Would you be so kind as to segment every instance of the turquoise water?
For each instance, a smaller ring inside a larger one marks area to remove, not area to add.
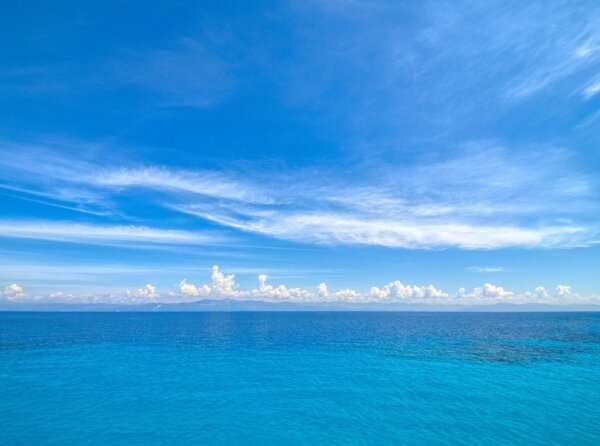
[[[434,445],[462,444],[469,445],[600,445],[600,313],[523,313],[519,314],[433,313],[0,313],[0,443],[8,445],[302,445],[306,444],[343,445],[377,444]]]

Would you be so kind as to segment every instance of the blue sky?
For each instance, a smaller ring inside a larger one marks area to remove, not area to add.
[[[566,302],[597,298],[600,293],[599,177],[600,171],[600,5],[596,2],[289,2],[266,2],[12,2],[0,17],[0,169],[0,282],[5,300],[101,301],[186,300],[205,297],[378,300],[448,298],[462,301],[562,299]]]

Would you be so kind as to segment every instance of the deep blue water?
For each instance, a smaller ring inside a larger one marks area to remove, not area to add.
[[[600,445],[600,313],[314,313],[0,313],[0,443],[10,445],[189,445],[337,445],[370,444],[439,445],[457,444],[474,445]]]

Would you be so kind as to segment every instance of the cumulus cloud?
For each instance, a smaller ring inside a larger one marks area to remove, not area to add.
[[[207,297],[218,298],[223,297],[234,298],[239,297],[240,293],[237,289],[237,285],[235,281],[235,275],[226,275],[221,272],[219,266],[215,265],[211,268],[210,283],[199,286],[187,282],[187,279],[183,279],[178,286],[178,290],[181,295],[188,298],[191,297]]]
[[[328,302],[351,303],[379,303],[384,304],[399,303],[485,305],[500,303],[522,304],[527,303],[565,304],[600,303],[600,295],[583,295],[573,291],[571,287],[566,285],[558,285],[552,292],[539,285],[531,291],[515,292],[494,284],[486,283],[469,291],[462,287],[455,292],[445,291],[431,284],[427,285],[406,284],[396,280],[382,286],[373,286],[365,292],[348,288],[333,290],[325,283],[320,283],[313,288],[290,287],[284,284],[271,284],[266,274],[258,274],[256,287],[248,289],[241,288],[235,280],[235,275],[225,273],[216,265],[211,268],[209,281],[199,286],[184,279],[172,290],[161,294],[156,287],[150,284],[136,290],[122,293],[98,294],[74,294],[55,292],[48,295],[26,295],[20,285],[15,284],[7,285],[0,294],[0,297],[13,302],[24,301],[74,303],[141,303],[164,302],[186,302],[205,299],[223,299],[305,303]],[[166,295],[167,299],[160,298]]]
[[[495,303],[504,302],[521,303],[514,298],[517,296],[514,292],[506,290],[503,287],[494,285],[486,282],[483,286],[474,288],[472,292],[468,292],[463,288],[459,289],[455,296],[453,296],[456,301],[463,303],[471,303],[475,304],[482,303]],[[523,300],[520,295],[519,296],[519,300]]]
[[[275,286],[267,284],[268,276],[264,274],[258,275],[258,287],[249,292],[249,296],[256,298],[271,300],[279,300],[302,301],[312,300],[314,294],[300,288],[289,288],[284,285]]]
[[[326,299],[328,298],[329,294],[328,286],[324,283],[320,283],[317,287],[317,295],[319,298]]]
[[[182,295],[187,296],[197,297],[201,294],[200,290],[193,284],[189,284],[187,283],[187,279],[183,279],[179,284],[179,291]]]
[[[571,287],[566,285],[558,285],[555,290],[555,295],[560,302],[575,303],[582,303],[586,301],[586,297],[585,297],[574,291],[573,291]]]
[[[487,283],[480,287],[475,289],[473,294],[477,297],[486,298],[497,299],[502,300],[514,296],[514,292],[507,291],[502,287],[497,286]]]
[[[180,294],[186,297],[201,297],[220,298],[243,299],[250,298],[272,300],[308,300],[311,296],[310,292],[297,288],[288,288],[284,285],[280,285],[275,287],[267,283],[268,276],[264,274],[258,275],[258,286],[254,289],[244,291],[240,290],[235,280],[235,274],[224,274],[216,264],[211,270],[211,282],[200,286],[188,283],[186,278],[178,285],[178,290]]]
[[[491,304],[505,302],[518,304],[525,303],[547,303],[551,304],[570,303],[600,303],[600,296],[589,296],[585,298],[571,290],[569,286],[559,285],[552,294],[540,285],[532,291],[517,293],[487,282],[469,292],[464,287],[453,293],[442,290],[433,285],[410,285],[397,280],[380,287],[374,285],[366,292],[349,289],[343,289],[332,291],[326,283],[320,283],[313,289],[309,289],[289,287],[283,284],[273,285],[269,283],[267,274],[259,274],[256,288],[244,290],[237,285],[234,274],[224,274],[215,264],[211,271],[211,281],[203,285],[190,284],[184,279],[178,286],[177,292],[172,294],[173,298],[196,299],[208,298],[217,299],[259,300],[274,301],[305,302],[387,303],[465,304]]]
[[[435,299],[446,298],[450,295],[439,290],[432,285],[424,286],[405,285],[399,281],[395,281],[381,288],[376,287],[372,287],[369,294],[379,300],[408,301],[426,299]]]
[[[14,283],[5,287],[1,295],[5,298],[11,301],[15,302],[25,298],[26,295],[22,287],[15,283]]]
[[[542,300],[548,298],[548,293],[544,287],[540,286],[539,286],[537,287],[536,287],[533,293],[534,296]]]
[[[160,294],[157,291],[156,287],[148,283],[146,286],[137,290],[133,292],[127,291],[127,295],[132,302],[142,301],[140,302],[148,302],[155,301],[160,298]]]

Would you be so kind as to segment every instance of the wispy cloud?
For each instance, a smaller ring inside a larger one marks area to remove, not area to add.
[[[223,171],[171,169],[160,166],[140,166],[128,159],[105,161],[96,154],[96,146],[86,147],[86,143],[81,143],[82,149],[78,157],[69,156],[69,152],[77,150],[78,143],[42,143],[35,145],[0,142],[0,173],[5,181],[0,187],[7,190],[48,198],[64,202],[74,202],[90,205],[105,201],[111,196],[129,188],[143,188],[160,191],[195,194],[208,197],[257,203],[272,202],[264,190],[251,182],[240,179],[238,174],[234,175]]]
[[[198,211],[193,208],[178,208],[182,211],[229,227],[282,239],[313,243],[336,244],[375,245],[397,248],[437,248],[456,247],[466,249],[493,249],[513,247],[542,247],[567,246],[583,232],[583,228],[572,226],[529,228],[513,226],[474,225],[456,223],[427,223],[417,220],[408,220],[365,218],[361,219],[350,213],[291,213],[281,212],[265,213],[261,216],[246,215],[241,218],[225,214]]]
[[[597,222],[592,217],[594,181],[574,168],[565,169],[571,162],[568,151],[551,147],[527,147],[523,150],[510,149],[495,141],[473,141],[453,150],[449,156],[420,160],[400,166],[374,165],[367,170],[344,176],[335,170],[316,169],[307,183],[306,172],[290,172],[284,176],[271,172],[248,175],[221,173],[208,170],[183,170],[158,166],[121,167],[108,164],[98,167],[91,161],[79,160],[74,170],[69,171],[68,161],[52,154],[30,163],[10,162],[17,185],[7,185],[5,189],[60,200],[59,206],[100,213],[91,204],[97,195],[102,204],[109,200],[117,201],[132,188],[149,192],[137,198],[150,206],[160,206],[198,217],[227,228],[303,243],[373,245],[397,248],[435,248],[492,249],[512,247],[560,247],[583,246],[595,235]],[[44,181],[34,181],[44,172]]]
[[[461,76],[468,76],[470,85],[477,86],[481,94],[492,100],[500,98],[512,102],[524,100],[560,86],[561,82],[585,79],[600,61],[600,10],[594,2],[586,2],[575,9],[569,2],[557,1],[550,4],[543,2],[532,2],[517,4],[481,2],[469,4],[452,2],[444,4],[437,2],[428,3],[428,25],[421,34],[421,40],[429,47],[436,50],[430,69],[439,70],[441,62],[448,64],[458,60],[465,69],[460,71]],[[461,90],[456,83],[461,81],[456,77],[449,76],[452,85],[444,84],[451,91]]]
[[[44,240],[88,244],[103,244],[109,242],[114,242],[136,244],[145,244],[149,243],[162,244],[203,244],[214,243],[224,239],[213,236],[178,230],[159,229],[142,226],[89,224],[68,222],[48,221],[5,221],[0,221],[0,237]]]
[[[229,178],[224,175],[209,171],[192,171],[174,170],[158,167],[149,167],[147,168],[129,168],[109,169],[96,173],[91,174],[89,178],[83,179],[99,186],[126,187],[136,187],[160,190],[169,190],[177,192],[184,192],[218,198],[258,203],[271,201],[258,188],[251,184]]]
[[[383,166],[376,169],[377,179],[356,175],[357,180],[347,181],[317,172],[310,184],[286,186],[283,182],[273,189],[276,198],[271,206],[255,206],[243,203],[177,203],[168,207],[229,227],[281,239],[310,243],[375,245],[400,248],[434,248],[455,247],[467,249],[491,249],[513,247],[563,247],[584,245],[594,235],[596,222],[589,222],[584,211],[592,206],[592,181],[585,176],[563,168],[570,160],[565,150],[551,148],[529,149],[523,154],[508,150],[495,142],[472,142],[449,159],[421,162],[393,168]]]
[[[540,92],[565,79],[571,76],[575,76],[591,66],[593,67],[598,60],[594,55],[595,50],[577,47],[578,43],[583,39],[586,34],[582,33],[575,37],[573,41],[563,43],[565,47],[556,49],[557,53],[554,58],[542,61],[539,65],[528,68],[525,75],[512,87],[508,90],[507,95],[509,99],[518,100],[526,98]]]
[[[0,192],[5,191],[6,194],[11,195],[22,200],[28,201],[44,205],[86,214],[98,216],[107,216],[112,214],[107,211],[96,210],[80,203],[80,195],[66,197],[61,191],[49,192],[42,192],[23,188],[0,184]],[[68,205],[49,200],[59,200],[63,202],[74,202],[78,205]],[[48,199],[45,200],[33,198],[34,197],[43,197]]]
[[[596,79],[582,91],[585,98],[590,98],[600,93],[600,79]]]
[[[490,266],[481,267],[483,266],[473,266],[466,269],[468,270],[468,271],[476,273],[498,273],[503,272],[506,270],[502,267]]]

